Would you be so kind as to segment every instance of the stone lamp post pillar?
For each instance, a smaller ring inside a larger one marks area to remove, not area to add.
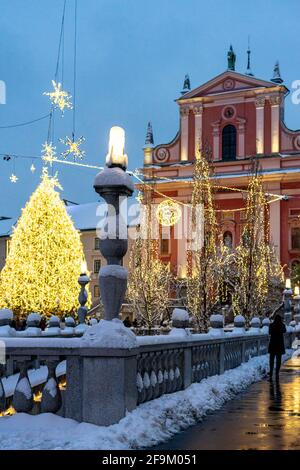
[[[97,175],[94,182],[95,191],[106,201],[108,209],[105,230],[106,230],[105,237],[100,237],[100,250],[102,254],[107,261],[107,266],[100,269],[99,276],[99,282],[101,297],[103,303],[105,320],[111,320],[118,317],[125,296],[127,285],[127,270],[122,265],[122,260],[128,249],[127,231],[127,210],[124,215],[120,209],[120,205],[134,192],[134,186],[130,176],[126,173],[127,161],[127,156],[124,152],[125,140],[125,133],[123,129],[115,126],[110,131],[109,151],[106,157],[106,168]]]
[[[66,416],[77,420],[91,423],[102,426],[114,424],[124,417],[128,411],[134,410],[137,403],[137,389],[136,382],[138,350],[136,336],[118,317],[124,299],[127,286],[127,269],[122,266],[122,260],[127,251],[128,246],[127,235],[127,211],[122,210],[126,202],[127,197],[131,196],[134,190],[134,186],[130,176],[126,173],[127,157],[124,152],[125,134],[123,128],[115,127],[110,130],[109,152],[106,158],[106,167],[96,177],[94,183],[95,191],[107,202],[107,212],[104,227],[105,233],[98,234],[100,241],[100,250],[108,265],[101,268],[99,274],[99,282],[101,297],[104,308],[104,318],[98,323],[87,328],[81,339],[80,357],[69,358],[69,370],[76,370],[77,375],[73,382],[71,378],[67,376],[69,394],[66,400]]]

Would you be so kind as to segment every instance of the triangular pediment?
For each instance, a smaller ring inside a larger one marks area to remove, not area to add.
[[[180,98],[177,101],[219,94],[224,93],[253,89],[258,88],[269,88],[274,87],[279,85],[270,81],[263,80],[250,76],[246,75],[233,71],[226,71],[212,79],[200,86],[186,93]]]

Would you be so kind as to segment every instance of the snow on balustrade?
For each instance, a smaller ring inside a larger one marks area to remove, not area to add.
[[[225,334],[222,327],[223,317],[213,319],[211,328],[207,334],[191,334],[188,328],[173,327],[169,335],[136,337],[130,329],[125,327],[120,320],[102,321],[89,327],[82,338],[21,337],[15,338],[4,338],[7,359],[6,372],[11,368],[9,377],[1,379],[5,371],[0,369],[0,412],[12,404],[17,412],[31,412],[35,399],[34,392],[39,391],[40,411],[53,412],[84,421],[84,411],[77,416],[77,410],[81,410],[84,403],[89,403],[89,397],[84,395],[85,390],[99,388],[99,395],[110,402],[112,386],[108,381],[115,380],[119,373],[128,375],[118,392],[127,402],[126,392],[131,399],[131,410],[140,404],[170,393],[182,390],[206,378],[222,374],[226,371],[235,368],[254,357],[267,354],[269,336],[260,330],[260,322],[256,321],[251,327],[256,329],[250,334],[244,332],[243,318],[234,323],[237,331]],[[58,379],[66,375],[68,382],[65,392],[61,393]],[[285,341],[287,349],[291,346],[295,333],[292,327],[293,332],[285,334]],[[97,371],[111,371],[103,381],[94,371],[95,366]],[[83,380],[90,380],[89,388],[84,387],[78,392],[77,387],[83,387]],[[65,415],[67,407],[75,400],[76,405]],[[117,418],[107,416],[105,424]],[[188,318],[180,315],[180,321],[187,322]],[[223,333],[217,337],[213,330],[219,330]],[[41,367],[34,370],[36,363]],[[42,384],[46,384],[40,394]],[[115,374],[116,366],[120,372]],[[3,390],[6,398],[3,402]]]

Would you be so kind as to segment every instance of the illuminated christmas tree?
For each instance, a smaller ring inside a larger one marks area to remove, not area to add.
[[[213,193],[210,164],[210,153],[209,149],[199,150],[197,152],[193,180],[192,205],[192,225],[194,234],[201,234],[202,240],[198,240],[197,245],[191,252],[192,265],[189,271],[187,281],[187,303],[189,312],[194,316],[197,326],[200,331],[207,331],[209,323],[209,318],[218,300],[219,290],[219,277],[217,249],[217,224],[213,199]],[[203,215],[202,220],[202,225],[199,227],[199,214],[202,210]]]
[[[283,272],[274,251],[269,242],[268,204],[262,183],[262,179],[258,172],[257,163],[255,162],[249,184],[246,205],[246,222],[242,234],[240,243],[236,250],[236,257],[237,283],[233,293],[232,299],[233,309],[235,314],[242,314],[248,322],[253,316],[262,314],[266,309],[271,299],[274,295],[274,289],[280,291],[280,287],[283,277]]]
[[[151,197],[147,193],[144,198],[143,211],[143,219],[141,223],[142,229],[131,250],[130,257],[129,273],[128,296],[133,305],[136,317],[139,323],[150,329],[163,319],[168,305],[171,276],[169,266],[165,264],[159,259],[158,252],[158,243],[152,236],[155,222],[152,217],[154,217],[151,210]]]
[[[83,249],[80,237],[67,213],[64,204],[55,188],[59,186],[57,178],[48,176],[47,170],[44,169],[41,182],[28,201],[14,230],[11,238],[9,251],[4,268],[0,274],[0,306],[12,309],[20,318],[25,317],[31,312],[38,312],[49,317],[51,314],[62,315],[74,313],[77,309],[79,288],[77,280],[80,273],[81,264],[84,259]]]

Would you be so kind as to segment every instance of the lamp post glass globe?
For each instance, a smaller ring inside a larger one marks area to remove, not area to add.
[[[118,166],[125,170],[127,167],[128,162],[128,158],[125,152],[125,132],[123,128],[118,126],[114,126],[110,129],[109,140],[108,153],[106,157],[106,166],[111,167]]]

